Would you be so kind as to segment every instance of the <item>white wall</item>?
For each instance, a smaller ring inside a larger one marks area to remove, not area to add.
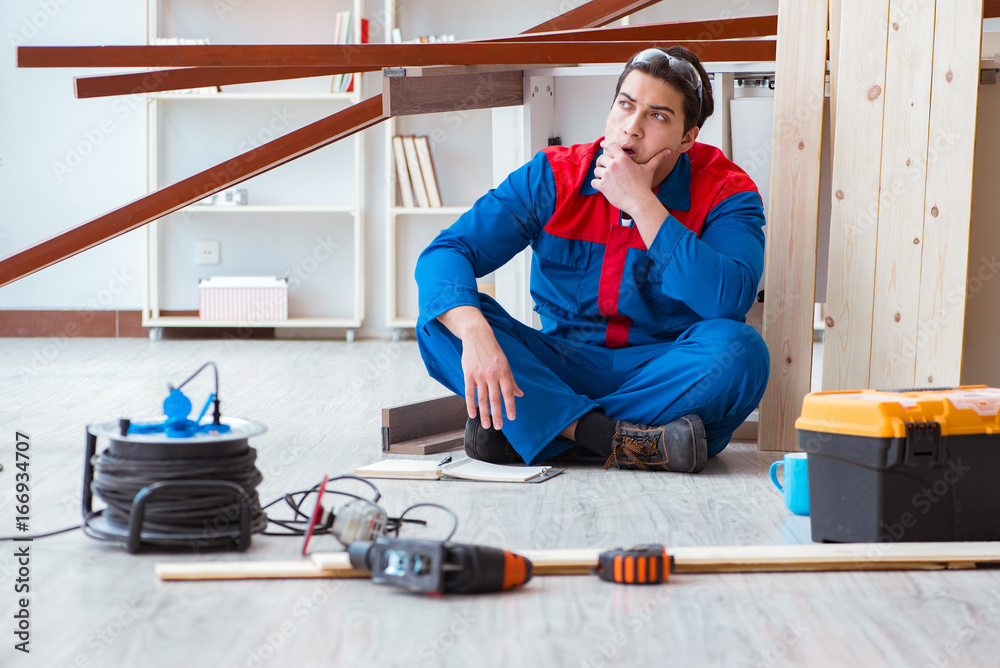
[[[4,0],[0,10],[5,46],[0,65],[0,197],[4,203],[0,219],[0,256],[7,255],[135,199],[144,193],[143,115],[138,99],[77,100],[72,93],[72,76],[99,74],[98,70],[15,69],[15,45],[142,44],[145,39],[145,2],[136,0]],[[133,232],[1,289],[0,309],[137,309],[141,307],[141,232]],[[282,2],[279,21],[263,21],[258,18],[276,7],[272,0],[219,0],[234,11],[218,12],[219,4],[196,0],[165,0],[172,9],[165,14],[163,34],[190,37],[210,37],[214,43],[232,42],[246,34],[246,42],[319,41],[334,3],[317,0]],[[513,34],[581,4],[580,0],[547,1],[512,0],[501,4],[474,3],[467,0],[415,0],[401,2],[397,22],[406,35],[453,33],[464,39]],[[408,120],[421,133],[432,134],[437,127],[448,133],[449,141],[435,148],[444,197],[468,203],[485,191],[490,169],[490,136],[475,117],[460,118],[462,127],[455,128],[455,116]],[[386,336],[384,298],[384,194],[383,131],[379,127],[366,132],[366,322],[361,335]],[[219,128],[204,126],[185,136],[185,110],[172,111],[166,120],[182,133],[165,168],[172,178],[182,178],[230,151],[235,155],[241,138],[274,110],[262,109],[263,119],[248,126],[226,128],[221,106]],[[635,16],[632,23],[775,13],[777,0],[707,0],[698,4],[667,0]],[[252,268],[256,252],[271,259],[278,237],[265,220],[247,225],[258,245],[238,240],[234,229],[222,230],[224,263],[234,250],[242,263]],[[603,130],[603,116],[613,92],[613,88],[597,92],[600,119],[590,131],[578,123],[581,116],[569,106],[560,122],[573,142],[596,138]],[[412,263],[432,229],[405,239],[400,251],[401,303],[412,301]],[[192,255],[197,228],[172,235],[168,251],[179,256]],[[193,297],[170,292],[171,281],[187,281],[185,277],[168,275],[165,308],[197,308]],[[373,41],[382,39],[382,2],[367,2]],[[307,304],[339,309],[337,295],[309,294]],[[289,165],[261,178],[262,182],[280,182],[302,166]],[[330,147],[305,160],[334,161],[341,147]],[[365,76],[367,93],[378,91],[379,74]],[[315,110],[302,113],[288,129],[309,121]],[[225,131],[232,136],[212,138],[212,134]],[[183,272],[196,272],[193,262]]]

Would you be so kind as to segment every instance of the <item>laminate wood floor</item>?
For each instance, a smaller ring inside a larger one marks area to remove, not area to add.
[[[247,553],[131,555],[119,547],[94,541],[78,531],[27,543],[0,542],[0,666],[80,667],[473,666],[993,666],[1000,665],[1000,571],[676,575],[667,586],[619,587],[589,576],[537,577],[521,589],[497,595],[433,598],[359,581],[314,580],[161,583],[153,577],[154,564],[161,561],[299,559],[300,539],[255,536]],[[85,425],[104,419],[156,415],[169,382],[179,383],[206,360],[219,364],[224,414],[262,421],[269,431],[252,439],[264,479],[259,492],[264,502],[379,458],[380,408],[443,395],[444,389],[426,376],[414,342],[224,341],[0,339],[0,507],[0,536],[15,534],[15,432],[30,434],[31,530],[39,533],[79,522]],[[455,540],[513,548],[610,547],[656,541],[671,545],[783,544],[811,542],[808,519],[788,514],[766,475],[776,455],[734,442],[698,476],[577,468],[540,485],[380,481],[383,503],[392,514],[420,500],[452,506],[461,520]],[[30,544],[30,655],[15,651],[18,564],[14,550]],[[198,405],[211,389],[207,377],[200,377],[185,389]],[[314,549],[334,549],[333,539],[325,536]],[[428,535],[448,525],[443,518],[423,535]]]

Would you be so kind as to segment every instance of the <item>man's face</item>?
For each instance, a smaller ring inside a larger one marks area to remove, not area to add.
[[[696,125],[684,133],[684,94],[672,85],[638,70],[633,70],[627,76],[607,118],[605,136],[607,140],[617,143],[634,162],[643,165],[664,148],[671,148],[672,154],[657,175],[661,180],[670,172],[680,155],[692,146],[699,133]]]

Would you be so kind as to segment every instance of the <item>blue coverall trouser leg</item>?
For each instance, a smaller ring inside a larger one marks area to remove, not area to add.
[[[516,420],[504,419],[502,430],[516,451],[529,463],[544,461],[572,447],[573,443],[558,434],[575,420],[597,407],[613,419],[660,426],[688,414],[697,414],[705,424],[710,458],[725,449],[733,432],[758,405],[768,379],[769,357],[761,336],[747,324],[723,319],[698,321],[671,342],[611,349],[596,345],[570,341],[535,330],[514,319],[489,297],[481,294],[481,310],[492,327],[523,396],[516,400]],[[416,334],[420,351],[430,375],[459,396],[465,395],[464,376],[461,365],[462,343],[435,318]]]

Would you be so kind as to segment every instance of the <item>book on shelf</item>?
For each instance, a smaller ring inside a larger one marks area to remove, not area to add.
[[[336,44],[364,44],[369,42],[369,20],[353,13],[349,10],[337,12],[334,31]],[[354,84],[355,74],[351,73],[333,75],[331,85],[331,92],[338,93],[348,93],[354,91]]]
[[[417,154],[415,136],[403,136],[402,138],[407,166],[416,201],[418,207],[425,208],[430,207],[429,200]]]
[[[505,482],[518,483],[541,482],[562,473],[564,469],[556,469],[550,466],[511,466],[494,464],[465,457],[453,462],[449,456],[444,462],[440,462],[435,458],[431,460],[416,460],[386,459],[355,469],[355,475],[370,478],[410,479],[423,480],[456,479],[484,482]]]
[[[396,180],[402,206],[409,208],[415,207],[414,196],[406,160],[405,152],[401,135],[397,135],[392,137],[392,145],[396,170]]]
[[[417,154],[420,165],[425,187],[427,192],[430,207],[441,207],[442,203],[439,189],[431,155],[429,141],[427,136],[417,136],[415,140]]]

